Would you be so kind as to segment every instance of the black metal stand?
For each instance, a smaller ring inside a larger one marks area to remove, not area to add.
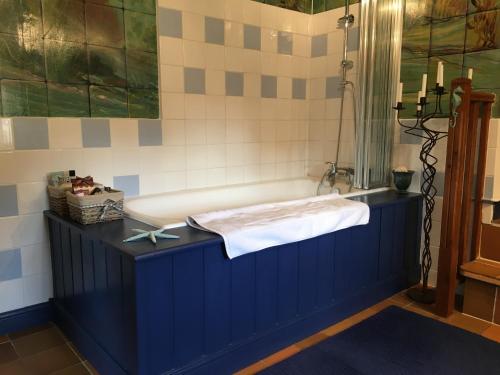
[[[398,103],[394,109],[398,111],[397,120],[399,125],[405,128],[405,133],[413,135],[424,139],[420,154],[420,159],[423,165],[423,180],[421,184],[421,193],[423,196],[425,204],[425,212],[423,220],[424,244],[422,255],[422,285],[413,288],[407,291],[407,295],[413,300],[420,303],[431,304],[435,302],[435,289],[428,285],[429,274],[432,264],[432,258],[430,248],[430,235],[432,228],[432,215],[435,205],[435,198],[437,191],[434,185],[434,179],[436,172],[435,166],[439,160],[432,153],[434,147],[440,139],[447,137],[447,132],[435,130],[428,127],[427,123],[438,115],[442,114],[441,101],[442,97],[445,93],[444,87],[437,86],[433,91],[436,97],[436,103],[434,111],[426,115],[424,110],[428,104],[424,96],[417,105],[422,109],[417,110],[415,123],[412,125],[407,125],[401,122],[400,117],[400,111],[404,109],[402,103]]]

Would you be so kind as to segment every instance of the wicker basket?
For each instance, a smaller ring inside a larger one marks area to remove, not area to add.
[[[69,215],[69,211],[67,201],[66,194],[66,190],[56,187],[52,186],[48,186],[49,208],[61,216],[66,217]]]
[[[68,191],[66,195],[69,208],[69,216],[74,220],[85,225],[122,219],[124,215],[123,210],[123,205],[124,193],[116,190],[110,190],[112,191],[95,195],[77,196]]]

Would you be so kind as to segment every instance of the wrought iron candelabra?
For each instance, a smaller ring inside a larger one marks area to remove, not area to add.
[[[423,165],[423,180],[421,183],[421,193],[424,199],[425,205],[425,211],[423,220],[424,246],[422,254],[422,285],[411,289],[407,293],[410,298],[418,302],[430,304],[435,301],[435,290],[428,285],[429,274],[432,264],[432,258],[430,248],[430,235],[432,228],[432,215],[435,205],[435,197],[437,192],[434,182],[436,171],[435,165],[438,163],[438,159],[431,154],[438,141],[444,138],[449,134],[445,131],[438,131],[430,127],[429,121],[443,114],[442,107],[442,97],[446,93],[445,88],[436,84],[436,88],[433,90],[436,100],[434,109],[429,113],[425,110],[430,105],[425,96],[421,97],[417,107],[416,118],[411,125],[401,121],[400,116],[401,110],[405,109],[400,101],[393,109],[397,110],[397,120],[400,126],[404,128],[405,133],[425,139],[420,152],[420,160]]]

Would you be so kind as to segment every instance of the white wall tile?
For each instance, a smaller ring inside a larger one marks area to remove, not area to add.
[[[198,14],[187,12],[183,12],[182,19],[183,35],[183,39],[191,40],[193,41],[204,42],[205,38],[205,27],[204,29],[205,23],[204,16]]]
[[[15,279],[7,281],[0,282],[0,313],[18,309],[25,306],[23,300],[23,279]]]
[[[206,120],[206,144],[224,144],[226,141],[226,120]]]
[[[166,146],[164,151],[163,160],[163,169],[167,172],[177,172],[186,170],[186,146]]]
[[[225,70],[225,47],[220,45],[210,44],[208,43],[204,45],[205,52],[206,68],[216,70]]]
[[[52,274],[50,272],[46,273],[27,276],[22,278],[23,284],[23,303],[26,305],[32,305],[47,302],[53,295]]]
[[[239,22],[229,21],[225,21],[225,33],[226,37],[225,44],[230,47],[237,48],[243,48],[244,30],[243,23]]]
[[[160,64],[179,65],[183,65],[184,61],[183,56],[184,56],[183,47],[183,43],[182,39],[161,36],[160,39]]]
[[[182,66],[168,65],[161,65],[161,91],[173,93],[180,93],[184,92],[184,70]]]
[[[118,176],[122,176],[135,175],[139,174],[139,147],[134,148],[116,148],[112,149],[112,165],[113,175]]]
[[[277,53],[277,46],[278,32],[275,30],[268,28],[262,28],[261,33],[261,48],[262,52]]]
[[[111,119],[110,122],[111,147],[116,148],[125,148],[138,147],[138,121],[133,119]]]
[[[185,119],[206,119],[206,104],[205,95],[187,94],[185,96]]]
[[[47,185],[46,182],[35,182],[33,183],[23,183],[17,184],[17,189],[18,207],[20,215],[32,213],[38,213],[48,209]]]
[[[186,120],[185,124],[186,134],[186,145],[197,145],[206,144],[207,135],[206,124],[205,120]]]
[[[201,68],[205,68],[206,64],[205,55],[204,43],[193,41],[184,40],[183,45],[183,51],[184,65],[188,67]]]
[[[51,272],[51,255],[48,241],[43,243],[40,243],[23,247],[21,249],[21,254],[23,274],[24,276],[28,276],[32,275],[45,273],[46,274]]]
[[[206,70],[206,93],[209,95],[225,95],[225,72],[221,70]]]
[[[81,119],[63,118],[51,118],[48,120],[49,140],[49,145],[51,149],[82,148]]]
[[[184,105],[185,98],[185,94],[177,94],[170,93],[162,95],[162,117],[165,119],[185,119],[185,103]]]
[[[219,119],[217,120],[225,119],[226,115],[226,101],[225,96],[220,96],[208,95],[205,96],[206,108],[206,118],[209,119]]]
[[[243,4],[247,0],[226,0],[225,5],[225,15],[226,19],[231,20],[242,22],[244,21],[243,15],[244,11]]]

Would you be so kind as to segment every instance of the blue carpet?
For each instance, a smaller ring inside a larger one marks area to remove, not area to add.
[[[415,374],[428,375],[434,374],[445,375],[496,375],[500,374],[500,344],[463,330],[399,308],[392,306],[374,316],[335,336],[305,350],[259,373],[265,375],[369,375],[376,374],[391,375]]]

